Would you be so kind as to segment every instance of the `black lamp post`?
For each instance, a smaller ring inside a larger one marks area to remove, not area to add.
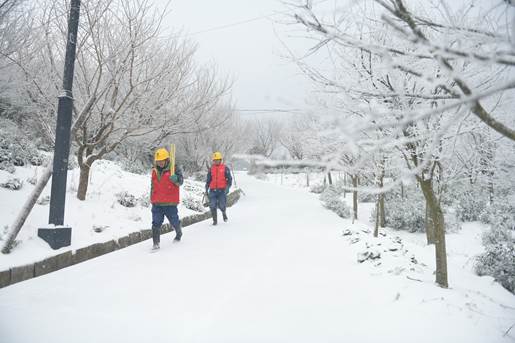
[[[68,22],[68,30],[66,51],[63,78],[63,92],[59,97],[57,115],[56,135],[54,151],[53,170],[49,217],[49,224],[53,224],[53,227],[38,229],[38,236],[45,240],[54,250],[71,244],[71,227],[64,227],[64,217],[68,162],[70,146],[70,134],[72,118],[73,99],[72,92],[78,27],[80,11],[80,0],[71,0]]]

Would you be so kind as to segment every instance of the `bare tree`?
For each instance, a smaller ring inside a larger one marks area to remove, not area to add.
[[[249,151],[250,154],[263,155],[261,156],[270,157],[278,146],[279,140],[280,127],[281,127],[280,123],[274,120],[270,119],[258,119],[251,124],[252,128],[252,146]]]
[[[194,46],[185,41],[163,37],[161,24],[166,12],[154,9],[150,0],[119,1],[115,0],[94,0],[83,3],[82,14],[83,21],[79,35],[75,88],[74,116],[83,118],[77,125],[78,129],[74,137],[79,165],[81,170],[77,198],[85,200],[90,170],[95,161],[102,158],[130,139],[145,139],[159,144],[174,134],[195,130],[200,118],[216,105],[227,92],[230,85],[225,81],[218,82],[215,71],[198,68],[193,63]],[[50,0],[39,9],[43,49],[38,50],[37,58],[25,59],[21,58],[19,63],[30,82],[29,93],[33,102],[39,104],[45,113],[40,112],[41,124],[52,137],[52,128],[47,122],[52,122],[55,110],[52,100],[62,76],[56,66],[57,61],[62,60],[62,52],[58,44],[64,33],[63,22],[65,7],[58,2]]]
[[[398,183],[409,175],[414,176],[419,184],[426,200],[431,225],[427,225],[428,242],[435,242],[437,267],[436,282],[443,287],[448,287],[445,242],[445,225],[437,188],[442,176],[445,172],[443,158],[451,154],[450,134],[472,127],[469,113],[503,136],[514,141],[513,130],[503,122],[508,118],[505,112],[492,113],[487,108],[492,96],[513,88],[515,80],[502,76],[503,71],[513,66],[513,48],[507,33],[502,33],[503,28],[490,18],[487,25],[472,27],[469,22],[445,23],[438,17],[427,19],[407,9],[402,0],[378,0],[366,2],[374,8],[356,6],[345,12],[335,11],[331,21],[326,20],[327,16],[319,15],[313,1],[306,1],[296,7],[295,21],[308,30],[308,34],[318,42],[307,55],[328,51],[326,58],[333,65],[321,67],[302,58],[294,57],[297,64],[332,100],[332,106],[346,121],[346,128],[342,130],[351,149],[360,153],[352,153],[352,169],[357,170],[366,165],[366,161],[376,155],[390,156],[389,161],[397,161],[394,155],[399,154],[405,162],[404,172],[399,164],[389,165]],[[347,148],[344,141],[339,150],[344,155]],[[357,190],[357,176],[352,187]],[[384,175],[384,164],[378,175]],[[339,163],[333,156],[333,163]],[[388,186],[381,183],[383,189]]]
[[[279,142],[288,152],[291,158],[295,160],[301,160],[305,158],[312,158],[321,152],[314,148],[319,144],[313,139],[317,140],[317,135],[314,134],[320,127],[318,122],[316,116],[309,114],[297,114],[283,124],[279,138]]]
[[[232,106],[227,105],[223,105],[211,111],[198,124],[198,130],[191,133],[177,135],[180,153],[178,155],[182,162],[186,164],[186,168],[193,172],[201,170],[209,165],[211,154],[215,151],[221,151],[224,155],[225,161],[229,160],[231,155],[236,152],[241,150],[245,145],[245,129],[243,123],[239,120],[237,115]]]
[[[25,1],[4,0],[0,2],[0,96],[7,98],[12,97],[15,80],[18,76],[17,71],[12,59],[14,54],[22,47],[30,43],[29,37],[32,25],[31,14],[32,10]],[[13,98],[10,102],[14,102]]]
[[[316,50],[331,43],[356,48],[387,61],[390,67],[402,71],[415,77],[432,88],[436,85],[440,94],[389,93],[390,98],[399,96],[431,100],[455,100],[443,106],[422,112],[411,113],[403,119],[403,123],[408,123],[458,107],[467,105],[472,113],[485,124],[500,134],[515,141],[515,132],[513,128],[494,117],[483,104],[484,99],[501,92],[515,88],[515,79],[509,78],[491,87],[485,87],[484,79],[476,82],[466,81],[458,67],[466,64],[488,66],[488,71],[494,74],[515,66],[515,48],[510,39],[510,28],[502,27],[503,23],[488,16],[489,10],[485,10],[485,24],[478,28],[473,27],[472,23],[466,22],[462,25],[440,23],[436,18],[427,18],[416,14],[405,5],[403,0],[373,0],[386,10],[380,18],[400,36],[404,47],[395,46],[386,41],[376,41],[370,42],[361,40],[359,31],[354,35],[348,34],[339,27],[345,20],[339,19],[330,24],[324,22],[316,15],[312,1],[307,0],[304,5],[295,7],[303,9],[303,14],[295,14],[295,20],[325,38],[313,49]],[[438,75],[429,75],[418,68],[416,61],[432,63],[432,69],[438,68]],[[370,97],[384,97],[386,94],[378,94],[373,91],[357,90],[363,95]],[[465,17],[473,15],[464,11],[456,11],[456,18],[465,13]],[[441,5],[445,11],[451,11],[450,7],[442,0]],[[339,86],[331,80],[325,79],[328,84]],[[456,48],[456,39],[460,41],[462,47]],[[314,75],[319,78],[322,74],[316,73]]]
[[[27,34],[31,24],[29,15],[31,9],[27,6],[26,1],[6,0],[0,0],[0,56],[4,61],[20,47],[27,39]]]

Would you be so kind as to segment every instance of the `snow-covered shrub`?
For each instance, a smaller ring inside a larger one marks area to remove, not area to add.
[[[386,194],[385,205],[385,218],[387,226],[399,230],[406,230],[409,232],[425,232],[426,204],[423,195],[409,192],[405,198],[401,198],[400,193]],[[445,226],[446,232],[456,232],[461,230],[461,223],[457,217],[456,212],[449,208],[442,208],[444,216]],[[376,221],[376,208],[374,207],[371,213],[370,221]]]
[[[453,232],[457,232],[461,230],[461,222],[458,217],[455,211],[451,208],[443,208],[444,216],[445,227],[445,231],[448,233]]]
[[[194,182],[190,180],[185,180],[182,186],[182,188],[185,192],[198,195],[202,195],[205,191],[205,185],[204,183]]]
[[[470,196],[472,197],[463,198],[459,199],[455,205],[458,218],[462,221],[466,222],[467,221],[476,221],[480,219],[481,213],[485,210],[488,202],[480,197],[476,197]]]
[[[494,245],[505,242],[510,242],[515,243],[515,231],[510,229],[505,226],[502,225],[498,226],[492,226],[489,231],[485,232],[482,237],[483,245],[487,246]]]
[[[410,192],[406,192],[406,197],[402,198],[399,193],[387,193],[385,201],[385,218],[387,226],[399,230],[406,230],[410,232],[425,232],[425,201],[422,195],[420,195],[414,190]],[[372,219],[375,220],[376,214],[374,209],[371,215]]]
[[[40,155],[39,154],[37,155],[30,156],[29,163],[34,166],[41,166],[43,164],[44,160],[44,158]]]
[[[7,161],[3,161],[1,162],[0,163],[0,170],[4,170],[12,174],[14,174],[16,170],[13,164]],[[0,152],[1,154],[1,150]],[[1,160],[1,156],[0,158]]]
[[[125,207],[135,207],[137,203],[137,200],[135,196],[125,191],[119,193],[117,193],[116,196],[118,203]]]
[[[501,199],[497,201],[491,206],[488,206],[481,214],[479,220],[484,223],[490,224],[494,227],[504,226],[510,229],[515,231],[515,204],[509,198]]]
[[[33,142],[27,138],[12,121],[3,119],[0,124],[0,169],[11,171],[14,166],[23,166],[27,164],[42,165],[43,160]]]
[[[483,243],[485,247],[485,252],[478,257],[475,265],[477,274],[482,275],[489,275],[493,277],[512,293],[515,293],[515,206],[507,199],[496,203],[492,206],[488,207],[481,217],[481,221],[491,224],[491,229],[483,234]]]
[[[343,218],[351,218],[351,210],[347,205],[341,198],[341,194],[336,187],[329,186],[321,193],[320,198],[322,202],[324,207],[334,212],[339,216]]]
[[[127,159],[122,159],[119,162],[123,170],[127,171],[131,173],[143,175],[149,172],[149,169],[152,167],[147,164],[139,160],[131,161]]]
[[[204,212],[204,207],[201,200],[190,195],[191,194],[186,194],[182,199],[182,204],[187,208],[194,211],[200,212]]]
[[[326,189],[326,185],[322,184],[315,184],[310,187],[310,191],[311,193],[320,194]]]
[[[479,256],[476,265],[476,271],[478,275],[487,275],[491,276],[510,292],[515,293],[515,262],[515,243],[501,243],[487,246],[485,252]]]
[[[484,235],[483,240],[486,244],[484,253],[478,256],[475,267],[477,275],[488,275],[493,277],[504,287],[514,294],[515,292],[515,240],[514,236],[515,232],[505,227],[494,227]]]
[[[335,187],[329,186],[321,193],[319,197],[322,202],[325,202],[331,200],[331,199],[339,197],[339,195]]]
[[[378,197],[378,195],[376,194],[368,193],[361,191],[362,192],[358,192],[358,201],[361,202],[376,202]]]
[[[0,183],[0,187],[12,190],[18,190],[22,188],[23,184],[24,183],[17,178],[10,178],[4,183]]]
[[[468,184],[464,185],[458,185],[452,188],[449,194],[453,200],[453,206],[456,211],[457,218],[464,222],[473,221],[477,221],[480,219],[480,215],[485,211],[488,203],[488,194],[478,185],[473,185]]]
[[[195,181],[205,182],[206,180],[207,175],[207,171],[203,170],[202,171],[198,171],[191,174],[191,179]]]

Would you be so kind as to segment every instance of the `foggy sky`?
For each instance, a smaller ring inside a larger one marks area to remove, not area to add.
[[[220,0],[216,1],[202,0],[173,0],[170,6],[171,11],[165,23],[168,28],[181,29],[184,35],[198,44],[196,59],[199,63],[215,63],[222,74],[230,76],[234,82],[232,99],[238,109],[270,109],[275,108],[288,109],[304,107],[304,101],[311,84],[300,72],[296,65],[282,57],[287,54],[280,41],[274,32],[274,26],[283,40],[287,38],[286,27],[275,22],[283,17],[288,8],[278,0]],[[253,20],[258,17],[272,15],[267,18]],[[225,25],[234,25],[221,29],[216,29]],[[246,20],[252,20],[247,23],[235,24]],[[166,0],[157,0],[165,4]],[[207,30],[211,31],[198,33]]]

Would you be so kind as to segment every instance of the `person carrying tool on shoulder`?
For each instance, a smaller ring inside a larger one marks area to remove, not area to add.
[[[170,154],[166,149],[161,148],[156,151],[154,160],[156,161],[152,170],[151,182],[152,225],[153,249],[159,249],[161,228],[165,216],[169,220],[170,224],[174,229],[176,233],[174,241],[179,242],[182,236],[181,224],[179,219],[177,206],[180,201],[180,193],[179,189],[183,182],[183,176],[182,171],[176,166],[170,169]],[[174,174],[171,173],[174,168]]]

